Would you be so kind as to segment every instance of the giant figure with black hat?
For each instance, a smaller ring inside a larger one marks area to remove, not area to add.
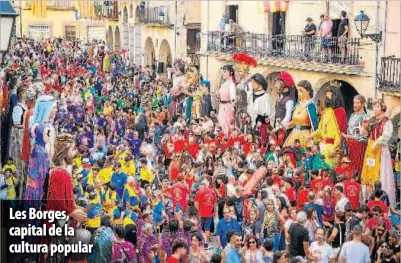
[[[267,88],[267,83],[263,76],[259,73],[255,73],[251,78],[251,83],[253,92],[251,98],[248,102],[248,113],[251,117],[252,123],[252,127],[256,128],[260,128],[264,125],[268,125],[268,118],[271,113],[270,106],[270,95],[266,92]]]
[[[236,95],[235,76],[233,67],[230,65],[226,65],[222,67],[222,76],[224,81],[219,90],[218,96],[220,104],[219,103],[218,119],[223,131],[225,136],[228,137],[230,132],[231,127],[234,123],[235,119],[235,107]]]
[[[275,88],[279,96],[275,104],[275,110],[274,114],[270,116],[270,121],[273,122],[273,125],[277,134],[277,138],[276,145],[281,145],[284,141],[286,133],[284,127],[286,127],[289,123],[291,121],[292,113],[294,106],[297,101],[297,91],[295,87],[295,83],[291,75],[287,72],[283,71],[277,76],[274,89]]]

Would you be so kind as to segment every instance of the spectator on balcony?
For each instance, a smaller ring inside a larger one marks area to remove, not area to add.
[[[228,24],[225,25],[225,29],[226,45],[227,46],[232,48],[234,45],[235,36],[235,32],[236,26],[233,20],[234,19],[230,19]]]
[[[227,18],[227,14],[225,13],[223,13],[222,18],[221,18],[219,27],[220,29],[220,44],[223,45],[224,43],[225,27],[228,22]]]
[[[349,27],[348,26],[348,18],[346,18],[347,14],[346,11],[341,11],[341,22],[340,22],[337,35],[339,39],[338,40],[341,53],[341,60],[344,60],[345,58],[346,44],[348,36]]]
[[[327,12],[324,16],[324,20],[321,24],[320,29],[321,42],[321,46],[323,53],[323,55],[327,54],[328,56],[329,61],[331,57],[331,48],[332,34],[333,22],[331,21],[328,13]]]
[[[302,32],[305,37],[304,39],[305,43],[304,41],[305,48],[304,46],[305,53],[305,57],[308,58],[310,57],[311,50],[313,50],[314,46],[314,40],[311,38],[316,35],[316,26],[313,22],[312,18],[310,17],[309,16],[306,20],[307,23],[303,31]]]
[[[315,33],[318,35],[320,35],[321,26],[324,20],[324,14],[321,14],[320,17],[320,22],[318,27],[318,31]]]

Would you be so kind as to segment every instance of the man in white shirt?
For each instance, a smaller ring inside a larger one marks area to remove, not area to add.
[[[335,208],[336,211],[340,211],[345,212],[345,207],[348,202],[349,204],[349,199],[345,196],[343,192],[344,192],[343,187],[340,185],[336,185],[334,189],[334,195],[337,201]]]
[[[326,243],[324,239],[325,233],[324,229],[320,227],[316,229],[315,234],[316,241],[312,242],[311,246],[309,247],[310,253],[311,254],[313,258],[312,257],[313,262],[318,263],[333,263],[335,262],[335,258],[332,247],[328,244]]]

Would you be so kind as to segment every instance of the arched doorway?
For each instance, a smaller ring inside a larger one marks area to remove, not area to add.
[[[140,17],[140,10],[138,6],[135,10],[135,18],[134,31],[133,36],[134,34],[133,48],[134,56],[133,54],[134,59],[134,63],[137,65],[141,65],[142,63],[142,51],[143,53],[142,46],[141,32]]]
[[[108,36],[107,40],[109,49],[110,50],[112,51],[114,48],[114,42],[113,31],[111,26],[109,26],[108,31]]]
[[[281,72],[273,72],[269,74],[265,77],[268,87],[267,88],[268,93],[270,97],[271,105],[271,112],[274,113],[275,111],[275,102],[276,102],[278,98],[278,94],[275,88],[275,85],[276,79],[280,73]]]
[[[357,95],[359,94],[353,86],[347,82],[342,80],[335,80],[341,83],[341,87],[340,88],[342,96],[344,101],[345,109],[347,116],[348,119],[350,116],[353,112],[353,98]],[[318,109],[324,104],[325,96],[327,90],[329,86],[331,81],[329,81],[324,84],[321,87],[314,98],[314,101],[317,106],[318,104]]]
[[[115,33],[115,43],[114,50],[117,51],[121,51],[121,44],[120,31],[118,26],[116,26]]]
[[[152,66],[155,56],[155,51],[153,42],[151,38],[149,36],[146,40],[145,44],[144,59],[144,65],[145,67],[150,66]]]
[[[160,47],[159,56],[159,62],[160,62],[164,63],[162,65],[163,67],[161,71],[158,70],[158,72],[162,72],[164,73],[166,69],[169,64],[172,64],[172,56],[170,46],[168,42],[164,39],[161,43]]]
[[[129,38],[128,21],[128,9],[126,5],[123,11],[123,44],[123,48],[128,49],[129,49]]]

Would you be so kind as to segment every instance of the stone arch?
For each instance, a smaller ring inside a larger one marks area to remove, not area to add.
[[[111,26],[109,26],[108,31],[108,36],[107,40],[109,48],[109,50],[113,50],[114,48],[114,41],[113,30]]]
[[[150,66],[152,65],[155,58],[155,50],[153,42],[151,38],[149,36],[146,40],[145,44],[144,57],[144,66]]]
[[[129,17],[132,18],[134,17],[134,8],[132,4],[130,6]]]
[[[345,110],[347,114],[347,118],[349,118],[353,111],[353,98],[360,93],[348,82],[343,80],[334,79],[337,81],[341,83],[341,87],[340,87],[344,102],[345,108]],[[333,80],[329,80],[324,83],[319,89],[314,97],[314,102],[317,106],[318,104],[318,109],[323,106],[325,95],[330,83]]]
[[[172,57],[170,45],[166,39],[165,39],[161,42],[159,52],[159,62],[163,62],[163,67],[162,72],[165,72],[165,70],[167,67],[167,65],[172,64]]]
[[[115,31],[115,41],[114,50],[116,51],[120,51],[121,49],[121,41],[120,30],[118,26],[116,26]]]

